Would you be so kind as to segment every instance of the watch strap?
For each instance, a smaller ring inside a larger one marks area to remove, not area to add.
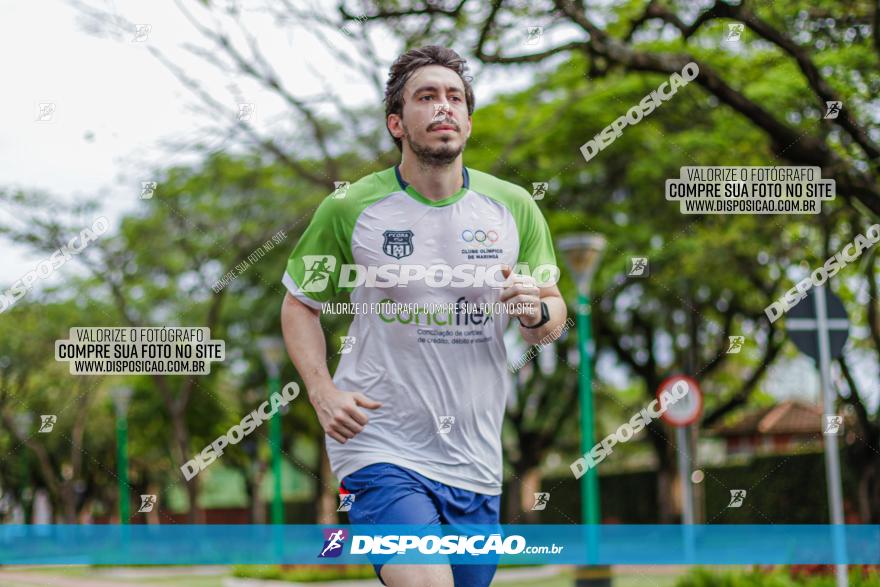
[[[550,321],[549,309],[544,301],[540,301],[541,311],[541,318],[539,322],[534,325],[530,326],[523,325],[520,319],[521,327],[528,329],[535,329],[540,327]]]

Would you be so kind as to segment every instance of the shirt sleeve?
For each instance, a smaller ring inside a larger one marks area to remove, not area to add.
[[[559,276],[550,230],[546,221],[537,204],[530,196],[521,201],[516,219],[520,240],[520,249],[518,259],[518,264],[525,264],[530,274],[534,276],[540,285],[550,285],[555,284]]]
[[[338,286],[341,265],[351,262],[351,231],[345,228],[346,211],[345,201],[327,197],[317,209],[310,223],[295,246],[289,258],[282,281],[292,296],[306,305],[315,309],[320,309],[322,303],[334,298],[341,290]]]

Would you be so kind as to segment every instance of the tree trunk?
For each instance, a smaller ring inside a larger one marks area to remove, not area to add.
[[[76,503],[77,497],[74,488],[74,480],[67,480],[61,484],[61,497],[62,518],[65,524],[75,524],[77,515],[76,508]]]
[[[157,496],[157,503],[150,512],[147,512],[145,516],[147,524],[153,525],[157,525],[161,523],[159,514],[160,510],[163,505],[162,496],[155,483],[150,483],[146,491],[146,494]]]
[[[657,483],[657,501],[658,521],[662,524],[674,523],[676,519],[676,507],[674,486],[675,476],[675,461],[671,446],[667,440],[671,436],[669,431],[660,421],[654,421],[646,427],[658,460]]]
[[[535,504],[535,498],[534,494],[540,491],[542,477],[540,467],[535,466],[529,468],[522,473],[520,487],[520,511],[525,523],[538,523],[540,514],[532,509]]]
[[[523,499],[523,470],[519,461],[512,463],[513,473],[513,477],[510,481],[507,493],[507,507],[506,518],[508,523],[517,523],[523,513],[522,507]]]
[[[860,468],[860,472],[858,484],[858,506],[862,524],[876,524],[880,523],[880,459],[874,458],[871,462]]]
[[[172,428],[174,436],[174,445],[178,459],[181,464],[188,460],[189,440],[188,432],[185,421],[185,413],[177,406],[173,406],[169,411],[172,424]],[[188,522],[191,524],[205,524],[205,516],[204,512],[198,505],[197,500],[200,481],[199,475],[197,475],[185,483],[189,504]]]
[[[199,507],[197,501],[200,483],[197,475],[185,485],[187,489],[187,494],[189,502],[189,513],[188,515],[190,524],[205,524],[205,513],[203,509]]]
[[[674,482],[675,476],[674,471],[666,467],[661,467],[658,471],[657,477],[658,501],[658,511],[659,523],[664,524],[675,523],[676,513],[674,490]]]
[[[257,472],[250,481],[249,486],[249,490],[251,501],[251,520],[253,524],[263,525],[267,523],[266,509],[265,505],[260,498],[260,487],[265,476],[266,466],[265,462],[260,462]]]

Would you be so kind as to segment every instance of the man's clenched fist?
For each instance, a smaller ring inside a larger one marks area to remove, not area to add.
[[[533,326],[541,320],[540,297],[540,291],[533,276],[515,274],[510,267],[505,265],[502,269],[502,274],[505,279],[501,293],[501,302],[505,303],[508,312],[511,316],[519,318],[520,322],[526,326]]]
[[[360,392],[348,392],[342,391],[331,385],[310,395],[310,400],[314,407],[320,423],[323,429],[331,438],[343,444],[348,440],[363,430],[369,419],[366,413],[358,408],[363,407],[371,410],[381,407],[381,403],[370,399]]]

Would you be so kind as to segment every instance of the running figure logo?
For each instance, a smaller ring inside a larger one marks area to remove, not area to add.
[[[152,198],[157,187],[157,182],[153,181],[142,181],[142,189],[140,199],[150,199]]]
[[[747,490],[734,489],[736,490],[730,490],[731,497],[730,502],[727,507],[730,508],[737,508],[741,507],[747,494]]]
[[[330,255],[304,255],[303,260],[305,271],[303,282],[301,286],[302,290],[306,292],[319,292],[324,290],[328,286],[330,276],[334,270],[336,265],[336,258]]]
[[[350,182],[346,181],[335,181],[334,184],[335,188],[333,192],[330,197],[334,199],[344,199],[350,186]]]
[[[527,37],[525,43],[527,45],[535,45],[539,44],[542,38],[543,34],[543,27],[538,26],[534,27],[527,27],[526,31],[527,33]]]
[[[744,342],[744,336],[729,336],[729,347],[727,350],[727,354],[738,354],[741,350],[743,346]]]
[[[628,274],[631,277],[646,277],[649,271],[648,258],[644,257],[631,257],[631,265]]]
[[[434,104],[434,111],[431,122],[434,123],[442,122],[446,121],[448,113],[448,109],[447,105],[443,104]]]
[[[148,38],[152,28],[151,24],[136,24],[135,27],[135,32],[134,36],[130,42],[145,42]]]
[[[240,121],[249,122],[254,118],[255,112],[255,103],[239,103],[238,106],[239,109],[238,114],[238,118]]]
[[[341,336],[341,346],[338,354],[349,354],[352,350],[357,341],[357,337],[351,336]]]
[[[355,499],[355,494],[347,493],[349,494],[340,494],[340,503],[337,512],[346,512],[350,511],[352,506]]]
[[[535,503],[532,508],[533,511],[545,510],[547,505],[549,501],[549,492],[539,492],[534,494],[535,498]]]
[[[44,103],[38,103],[38,110],[37,121],[44,122],[52,122],[54,117],[54,113],[56,109],[55,103],[48,102]]]
[[[744,24],[738,23],[732,23],[728,25],[728,30],[726,40],[728,41],[735,42],[739,41],[744,30]]]
[[[443,434],[448,434],[451,430],[455,420],[455,416],[440,416],[438,419],[438,433]]]
[[[549,186],[549,182],[533,182],[533,191],[532,196],[535,201],[543,199]]]
[[[318,556],[320,558],[325,558],[338,557],[342,553],[344,540],[347,538],[347,531],[343,529],[334,530],[324,529],[325,539],[323,548],[321,552]]]
[[[156,495],[141,495],[141,504],[138,510],[139,513],[147,513],[152,512],[153,508],[157,501]]]
[[[841,111],[842,105],[842,101],[826,101],[826,112],[823,119],[836,119]]]
[[[57,420],[57,415],[41,415],[41,422],[40,427],[38,431],[40,433],[48,433],[52,431]]]
[[[842,431],[843,417],[836,415],[825,415],[825,425],[823,429],[823,435],[840,435]]]

